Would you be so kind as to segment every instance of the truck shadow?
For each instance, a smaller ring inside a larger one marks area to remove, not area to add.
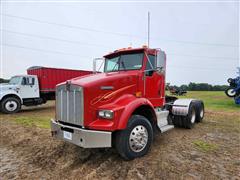
[[[47,110],[52,112],[53,110],[54,112],[55,106],[56,105],[51,105],[53,106],[45,106],[31,107],[25,107],[18,113],[24,112],[28,112],[37,111],[41,112],[42,111],[46,111]]]

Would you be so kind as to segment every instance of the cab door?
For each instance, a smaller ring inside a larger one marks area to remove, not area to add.
[[[150,101],[155,107],[157,106],[161,106],[164,104],[165,96],[165,55],[163,51],[159,51],[155,54],[148,54],[148,56],[145,68],[145,97],[150,100]]]
[[[36,78],[32,76],[24,76],[22,79],[22,80],[19,93],[22,98],[35,98],[39,97],[39,89],[38,82]]]

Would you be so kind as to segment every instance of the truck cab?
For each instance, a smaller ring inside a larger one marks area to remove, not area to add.
[[[51,131],[53,136],[85,148],[115,147],[121,156],[126,159],[133,159],[145,155],[148,151],[153,140],[154,133],[158,131],[162,133],[174,128],[174,126],[179,126],[187,128],[192,128],[195,122],[200,122],[204,114],[204,107],[202,101],[195,100],[191,99],[179,100],[175,98],[166,98],[171,100],[166,102],[165,89],[166,56],[165,52],[159,49],[151,49],[147,47],[131,49],[131,48],[120,49],[108,54],[104,56],[104,72],[100,73],[95,69],[95,74],[72,79],[58,85],[56,89],[56,116],[51,122]]]
[[[18,111],[21,107],[21,105],[25,104],[29,99],[35,98],[39,98],[39,85],[37,76],[33,75],[16,75],[18,76],[14,76],[10,79],[9,83],[1,84],[0,89],[1,89],[0,94],[0,99],[1,111],[5,112],[6,113],[13,113]]]

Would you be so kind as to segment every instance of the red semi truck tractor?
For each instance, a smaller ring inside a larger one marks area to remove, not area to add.
[[[153,141],[154,134],[158,132],[162,133],[174,128],[176,126],[190,129],[197,123],[202,121],[204,114],[204,105],[201,100],[189,99],[178,99],[174,97],[165,96],[165,86],[166,56],[165,52],[159,49],[152,49],[145,47],[133,49],[131,48],[117,50],[104,56],[104,72],[90,75],[69,80],[56,86],[56,114],[55,119],[51,120],[51,132],[54,137],[77,145],[84,148],[92,148],[115,147],[121,156],[128,160],[145,155],[148,151]]]
[[[9,83],[0,85],[0,110],[4,113],[16,113],[21,109],[21,105],[30,106],[39,105],[47,102],[47,100],[55,100],[55,89],[56,85],[67,80],[75,77],[87,75],[92,73],[92,71],[75,70],[67,69],[52,68],[46,67],[34,66],[36,67],[31,67],[27,69],[27,75],[20,75],[14,76],[10,79]]]

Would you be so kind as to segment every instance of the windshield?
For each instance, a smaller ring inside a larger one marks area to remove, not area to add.
[[[20,84],[22,79],[22,77],[14,76],[16,77],[12,77],[9,82],[9,84]]]
[[[142,65],[143,55],[143,53],[136,53],[134,54],[125,54],[121,55],[111,58],[106,58],[105,63],[104,71],[106,72],[110,72],[124,70],[134,70],[141,69]]]

